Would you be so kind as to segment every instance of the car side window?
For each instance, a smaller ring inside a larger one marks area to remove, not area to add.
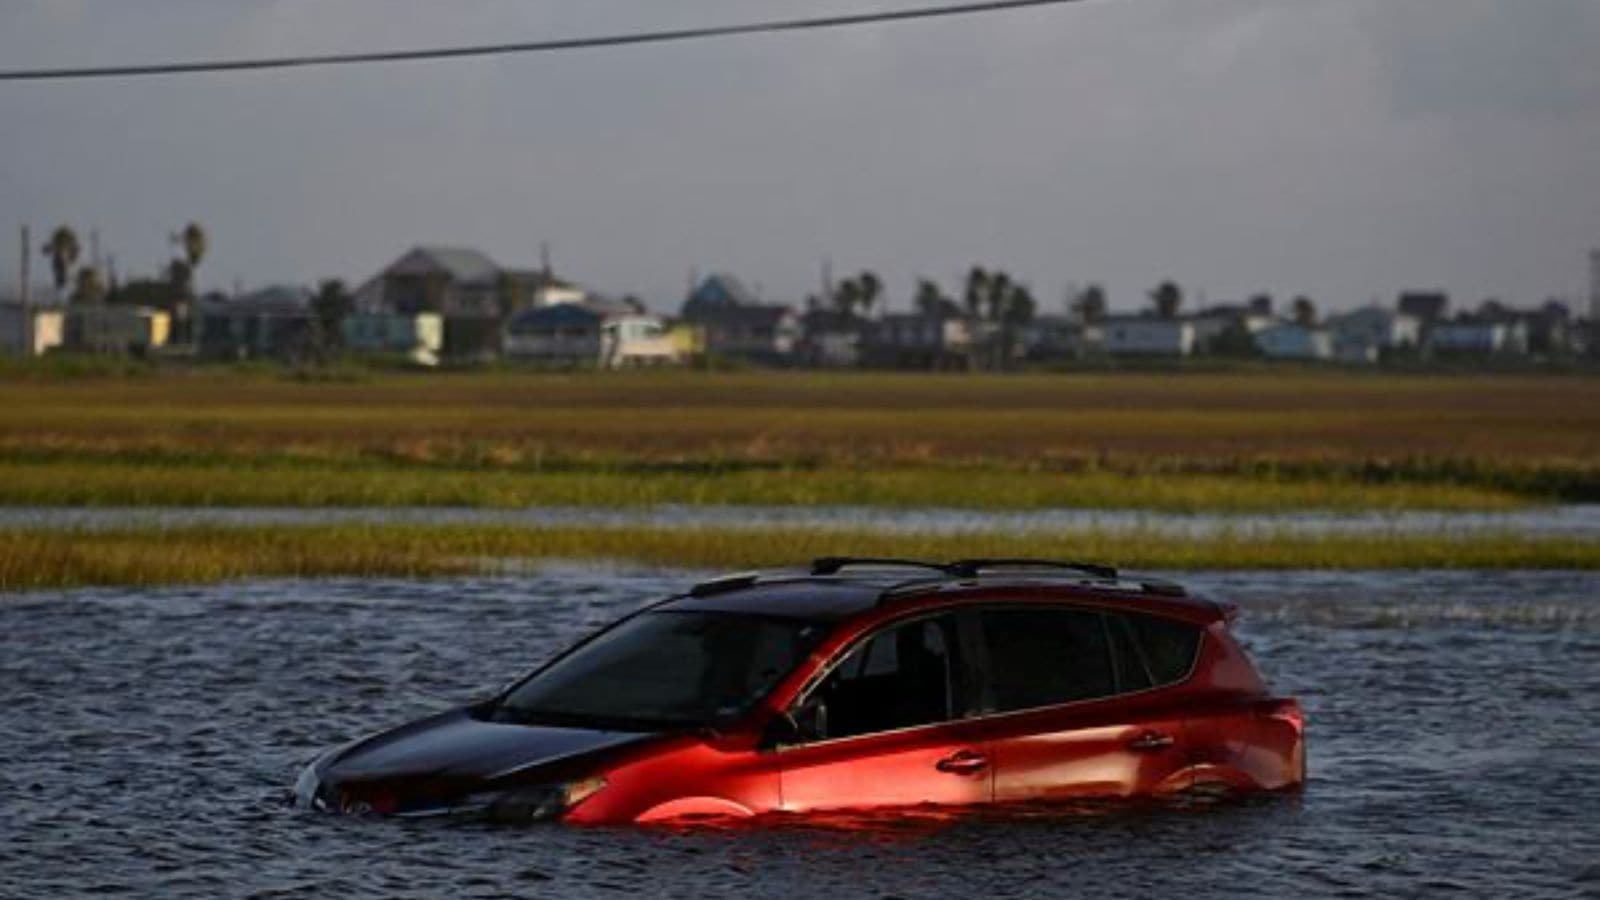
[[[1154,687],[1175,683],[1187,677],[1193,667],[1200,642],[1200,629],[1193,625],[1146,615],[1130,613],[1120,617],[1131,634],[1134,646],[1141,655]]]
[[[807,735],[810,740],[835,739],[942,722],[956,717],[956,638],[953,620],[946,615],[909,622],[883,630],[852,649],[811,694],[804,705],[821,711],[813,714],[814,733]]]
[[[1096,612],[1066,609],[999,608],[982,611],[979,616],[988,660],[988,683],[984,692],[986,712],[1009,712],[1107,696],[1117,692],[1110,635],[1102,616]]]

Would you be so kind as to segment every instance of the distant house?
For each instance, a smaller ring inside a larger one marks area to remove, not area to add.
[[[1194,328],[1194,345],[1197,352],[1211,352],[1219,348],[1226,335],[1234,334],[1246,339],[1276,324],[1276,320],[1269,313],[1245,304],[1217,304],[1198,311],[1188,317]]]
[[[1552,298],[1536,309],[1514,311],[1509,314],[1523,324],[1527,339],[1527,352],[1542,356],[1565,356],[1575,353],[1582,343],[1579,336],[1580,330],[1576,325],[1567,303]]]
[[[583,302],[589,295],[582,287],[554,276],[547,268],[506,268],[476,249],[422,244],[411,249],[358,288],[353,295],[357,313],[409,317],[432,313],[442,317],[441,357],[470,362],[490,361],[500,356],[503,342],[503,320],[525,310],[554,305]],[[400,327],[390,323],[381,327]]]
[[[796,312],[788,306],[760,303],[734,275],[716,274],[705,279],[686,299],[681,315],[682,320],[703,330],[707,353],[714,355],[770,364],[790,362],[803,335],[801,322]]]
[[[401,354],[416,365],[435,366],[439,364],[444,345],[444,318],[436,313],[417,313],[408,315],[396,313],[353,313],[342,322],[341,329],[344,344],[347,348],[360,352]]]
[[[610,368],[674,364],[681,361],[678,342],[668,334],[663,321],[637,304],[591,297],[581,302],[562,302],[526,310],[513,316],[507,323],[504,340],[505,355],[512,358],[562,365],[580,365]]]
[[[1421,346],[1421,321],[1414,316],[1401,312],[1388,310],[1376,305],[1372,305],[1329,317],[1327,325],[1332,333],[1334,357],[1342,362],[1359,363],[1377,363],[1383,355],[1397,351],[1414,350]]]
[[[797,351],[798,358],[804,365],[827,368],[846,368],[860,365],[863,361],[864,346],[873,323],[862,317],[827,308],[810,309],[800,317],[803,336]]]
[[[491,259],[479,251],[467,248],[436,246],[419,246],[409,250],[358,291],[358,304],[363,310],[412,314],[420,312],[434,312],[445,316],[492,317],[500,313],[500,267]]]
[[[19,301],[0,301],[0,352],[9,355],[39,356],[63,344],[65,339],[65,312],[60,306],[31,304],[25,308]]]
[[[149,307],[114,304],[84,304],[70,307],[66,311],[64,346],[70,349],[101,353],[124,353],[143,354],[166,346],[171,334],[171,317],[167,312]]]
[[[1164,318],[1151,315],[1110,316],[1102,321],[1104,332],[1104,346],[1107,353],[1115,356],[1186,357],[1192,355],[1196,348],[1195,327],[1191,320],[1183,318]]]
[[[882,367],[937,370],[963,368],[972,364],[976,338],[969,317],[953,302],[945,301],[937,305],[912,313],[889,313],[873,322],[863,344],[863,358],[869,364]]]
[[[589,297],[588,292],[577,284],[558,278],[548,271],[541,269],[503,269],[500,276],[503,308],[513,313],[528,308],[566,303],[581,303]]]
[[[1398,312],[1417,320],[1424,331],[1434,323],[1444,319],[1448,312],[1449,298],[1447,293],[1440,291],[1410,291],[1400,294],[1397,304]]]
[[[302,357],[312,350],[315,340],[315,326],[310,307],[311,293],[307,289],[290,286],[274,286],[232,298],[202,300],[195,312],[195,342],[198,355],[216,359],[240,359],[263,358],[290,359]]]
[[[1524,323],[1515,319],[1461,318],[1455,320],[1437,323],[1429,330],[1426,340],[1426,348],[1436,356],[1486,356],[1527,353],[1527,333]]]
[[[1077,317],[1042,315],[1036,317],[1022,329],[1022,341],[1025,357],[1037,361],[1080,359],[1103,351],[1104,329],[1097,321],[1084,322]]]
[[[1282,322],[1256,332],[1253,337],[1262,354],[1267,358],[1310,361],[1327,360],[1333,357],[1333,336],[1327,329],[1290,322]]]

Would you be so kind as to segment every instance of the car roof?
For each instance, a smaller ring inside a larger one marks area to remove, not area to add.
[[[849,571],[815,564],[813,569],[751,572],[721,576],[695,585],[689,592],[664,602],[661,609],[726,612],[821,621],[841,621],[882,607],[913,608],[925,605],[1017,599],[1071,602],[1126,609],[1205,623],[1232,615],[1232,607],[1190,593],[1175,583],[1117,572],[1107,567],[1048,563],[1007,561],[1016,565],[964,571],[956,564],[915,563]]]

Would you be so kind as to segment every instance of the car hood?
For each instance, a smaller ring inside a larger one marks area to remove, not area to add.
[[[323,773],[339,780],[370,780],[414,776],[454,779],[493,780],[526,769],[651,739],[655,734],[504,723],[475,719],[471,709],[458,709],[369,737],[335,753],[324,764]]]

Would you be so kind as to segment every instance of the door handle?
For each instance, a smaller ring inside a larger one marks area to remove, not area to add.
[[[936,769],[942,772],[964,775],[974,774],[984,771],[989,765],[988,759],[975,751],[962,750],[938,761],[935,765]]]
[[[1153,731],[1147,731],[1130,740],[1127,745],[1128,749],[1139,752],[1152,752],[1162,750],[1171,747],[1174,743],[1174,738],[1170,735]]]

